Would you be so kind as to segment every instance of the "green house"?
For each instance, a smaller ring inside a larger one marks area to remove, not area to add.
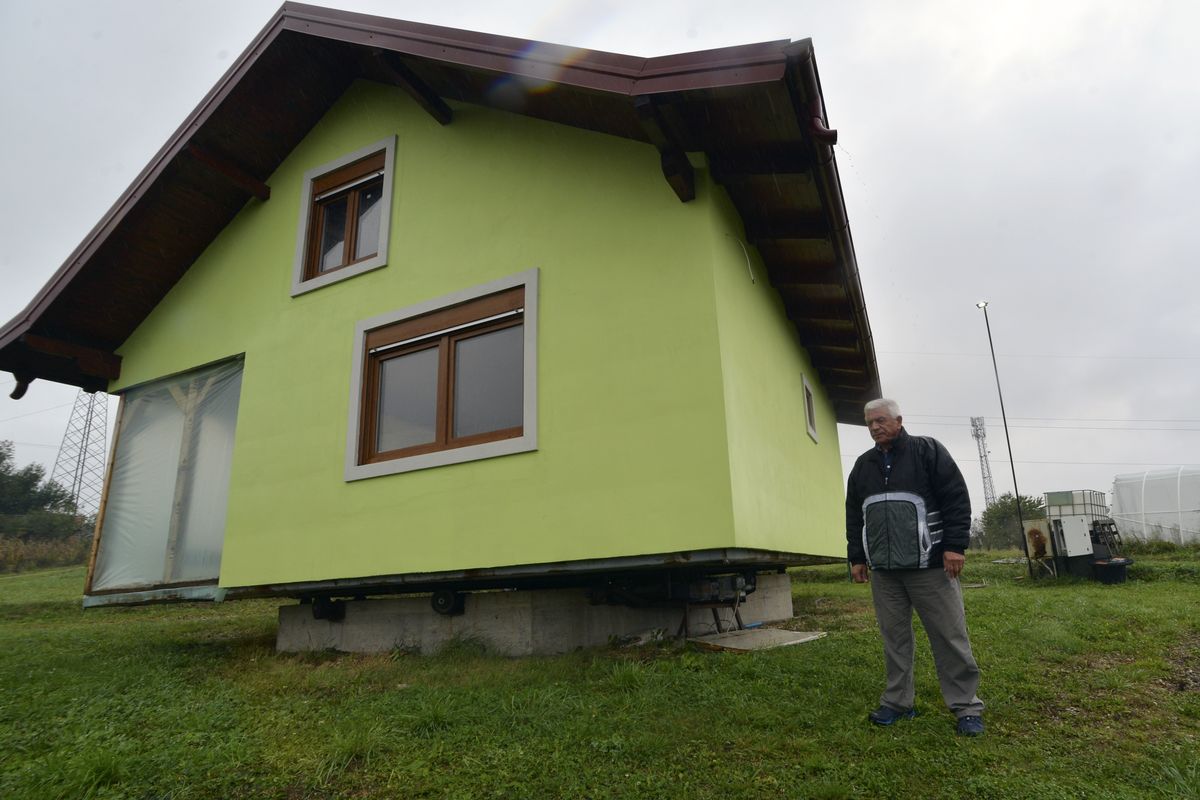
[[[836,422],[861,422],[861,403],[878,394],[878,372],[811,43],[780,41],[649,59],[569,48],[288,3],[271,21],[22,314],[0,329],[0,367],[17,378],[16,397],[36,378],[118,394],[122,401],[84,605],[269,595],[316,596],[569,583],[621,571],[767,569],[843,556],[841,471]]]

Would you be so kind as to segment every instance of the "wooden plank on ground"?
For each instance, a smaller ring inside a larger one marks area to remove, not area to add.
[[[747,652],[793,645],[816,640],[827,635],[822,631],[796,631],[768,628],[752,628],[689,638],[688,641],[708,649]]]

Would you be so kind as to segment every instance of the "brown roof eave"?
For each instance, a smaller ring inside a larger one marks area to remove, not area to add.
[[[847,214],[833,147],[837,133],[829,131],[820,83],[810,39],[803,39],[786,48],[789,60],[789,87],[792,92],[802,128],[811,134],[807,137],[814,151],[814,169],[817,187],[830,219],[830,234],[840,266],[845,290],[850,301],[854,325],[862,351],[864,373],[871,388],[859,398],[863,403],[881,394],[879,371]],[[846,400],[840,399],[837,417],[839,422],[862,425],[861,415],[856,405],[851,412]]]
[[[281,31],[284,12],[282,7],[172,135],[97,224],[92,229],[22,312],[0,328],[0,351],[8,348],[35,325],[40,317],[95,253],[172,160],[186,147],[195,133],[212,114],[229,91],[252,66],[262,52]]]
[[[282,8],[285,29],[362,46],[381,48],[405,55],[468,68],[550,82],[564,86],[634,96],[643,94],[759,83],[781,79],[787,63],[783,51],[786,40],[744,45],[650,58],[645,58],[397,20],[288,2]]]

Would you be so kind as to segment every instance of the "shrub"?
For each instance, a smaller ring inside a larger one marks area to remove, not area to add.
[[[1200,543],[1180,544],[1170,541],[1158,539],[1139,540],[1131,537],[1122,541],[1122,550],[1129,555],[1162,555],[1181,556],[1185,555],[1200,556]]]
[[[73,565],[85,563],[90,555],[91,537],[76,537],[54,540],[36,540],[24,541],[18,538],[0,537],[0,573],[9,573],[41,568]]]
[[[42,510],[34,510],[19,514],[0,514],[0,537],[15,537],[24,540],[61,540],[90,533],[95,523],[94,517]]]

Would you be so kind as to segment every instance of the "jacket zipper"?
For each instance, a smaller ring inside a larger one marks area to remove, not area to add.
[[[885,452],[881,455],[882,465],[883,469],[885,502],[889,484],[894,452],[889,450]],[[891,550],[892,534],[890,528],[890,518],[885,512],[885,523],[887,526],[886,537],[888,544],[887,552],[888,560],[889,569],[891,565]]]

